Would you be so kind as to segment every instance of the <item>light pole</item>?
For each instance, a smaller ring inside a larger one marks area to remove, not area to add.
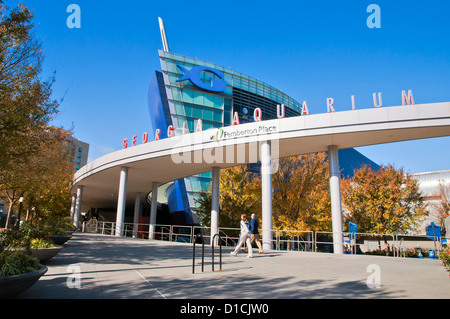
[[[16,224],[19,228],[20,226],[20,214],[22,209],[23,197],[20,197],[19,199],[19,203],[18,212]]]

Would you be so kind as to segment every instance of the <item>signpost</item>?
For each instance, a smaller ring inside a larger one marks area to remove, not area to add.
[[[441,227],[435,225],[433,221],[427,228],[426,226],[426,234],[429,239],[433,240],[434,244],[435,252],[437,249],[436,244],[436,240],[439,240],[440,242],[441,234]],[[432,254],[430,252],[430,258],[435,258],[434,254],[434,250]]]
[[[353,254],[354,253],[356,253],[356,246],[357,228],[357,224],[353,223],[354,222],[349,222],[350,241],[350,242]],[[354,250],[353,252],[353,247],[355,247]]]

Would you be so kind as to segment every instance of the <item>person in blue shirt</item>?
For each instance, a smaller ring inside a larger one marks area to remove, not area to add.
[[[250,231],[251,239],[251,243],[252,245],[255,241],[258,248],[259,248],[259,253],[257,254],[262,254],[263,252],[262,246],[259,239],[259,228],[258,230],[259,225],[258,221],[255,217],[255,214],[252,214],[251,216]],[[251,249],[251,244],[249,248]]]

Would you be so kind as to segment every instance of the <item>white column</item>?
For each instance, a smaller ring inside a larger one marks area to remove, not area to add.
[[[158,188],[158,183],[153,181],[152,186],[152,197],[151,201],[150,220],[150,234],[149,238],[153,240],[154,239],[154,235],[157,213],[157,208]]]
[[[71,202],[70,217],[73,223],[74,219],[75,213],[76,202],[76,198],[77,198],[76,194],[72,194],[71,198],[72,200]]]
[[[334,145],[328,147],[328,153],[330,168],[330,186],[331,204],[332,220],[333,242],[334,254],[343,254],[343,237],[342,216],[341,203],[340,180],[339,160],[338,155],[338,147]]]
[[[79,222],[80,224],[81,214],[81,205],[83,190],[83,186],[78,186],[77,191],[75,206],[74,217],[73,221],[73,225],[78,228],[80,227]]]
[[[135,197],[134,215],[133,224],[133,238],[136,238],[137,236],[138,225],[141,208],[141,194],[142,193],[138,192]]]
[[[260,147],[261,173],[262,183],[261,181],[262,189],[262,244],[264,250],[272,250],[272,182],[272,170],[271,147],[270,142],[266,141],[262,141]]]
[[[126,201],[127,178],[128,174],[128,168],[126,167],[122,167],[121,169],[118,196],[117,212],[116,219],[116,230],[115,235],[120,237],[122,234],[124,225],[123,224],[125,215]]]
[[[220,183],[220,167],[213,167],[212,174],[212,189],[211,212],[211,244],[213,243],[212,239],[215,235],[219,233],[219,205]],[[218,242],[217,236],[213,244],[217,246]]]

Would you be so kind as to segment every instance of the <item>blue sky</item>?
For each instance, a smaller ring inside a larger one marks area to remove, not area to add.
[[[281,90],[300,102],[307,101],[311,113],[326,113],[326,98],[334,97],[336,111],[351,109],[350,96],[355,94],[358,108],[372,107],[372,92],[383,92],[383,106],[401,105],[401,90],[413,89],[416,104],[450,101],[450,25],[448,21],[450,1],[357,0],[337,1],[247,1],[145,1],[29,0],[23,2],[35,10],[36,34],[42,41],[46,57],[43,76],[48,77],[55,71],[54,99],[65,97],[54,125],[73,128],[76,137],[90,144],[90,161],[121,147],[123,139],[139,135],[148,130],[150,116],[147,105],[147,92],[153,72],[161,69],[157,53],[162,47],[157,18],[163,17],[171,51],[222,65],[255,77]],[[417,172],[450,169],[450,137],[363,147],[357,149],[378,164],[392,164],[409,172]],[[65,23],[69,14],[65,10],[73,2],[81,7],[81,29],[69,29]],[[366,23],[369,14],[365,11],[372,2],[381,8],[381,29],[369,29]],[[7,1],[11,6],[18,1]]]

